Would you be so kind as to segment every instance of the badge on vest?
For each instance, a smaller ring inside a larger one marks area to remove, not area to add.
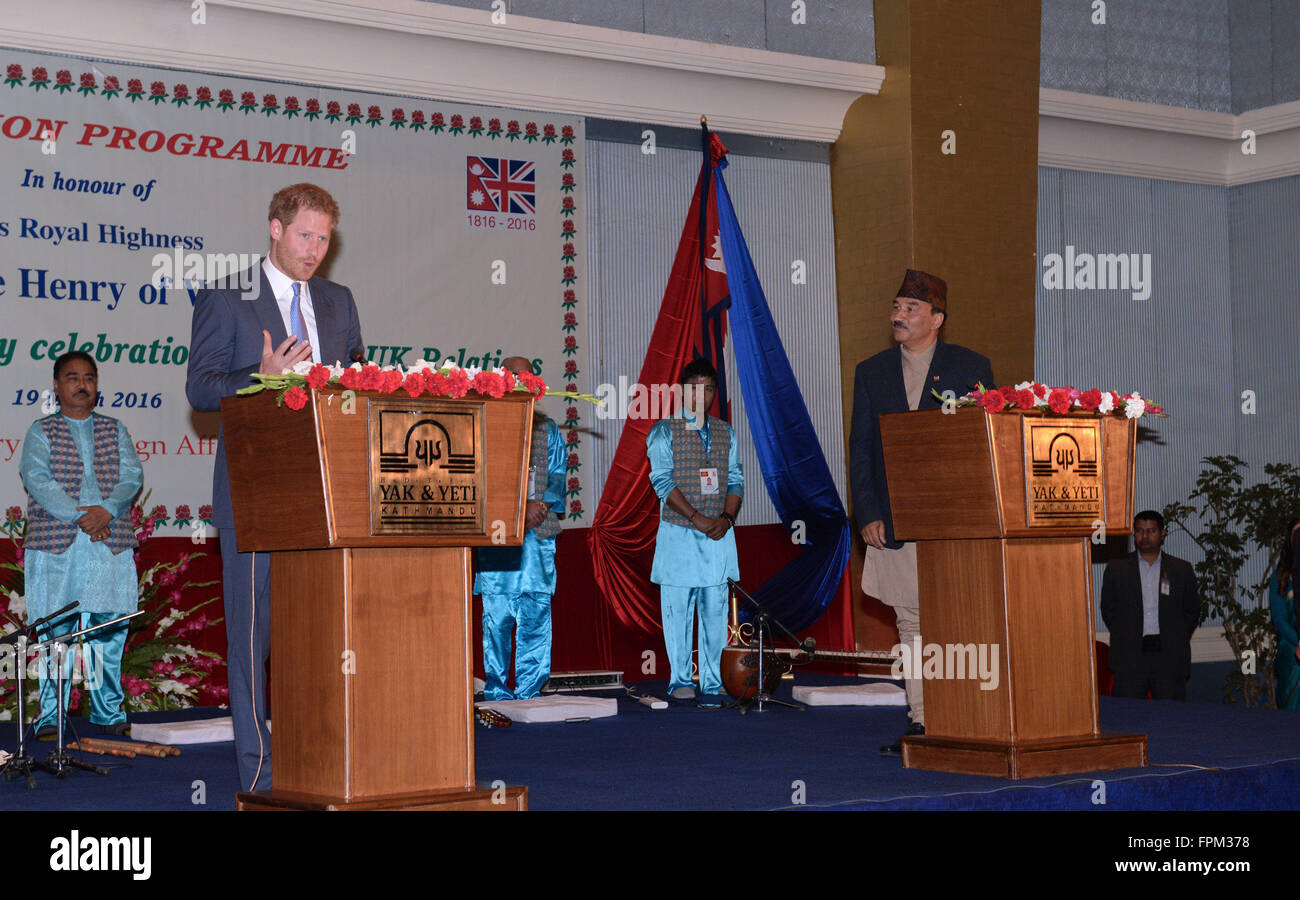
[[[718,469],[715,467],[699,468],[700,482],[700,493],[703,495],[714,495],[719,493]]]
[[[1161,579],[1160,586],[1160,594],[1163,596],[1169,596],[1171,592],[1171,585],[1169,580],[1167,577]]]

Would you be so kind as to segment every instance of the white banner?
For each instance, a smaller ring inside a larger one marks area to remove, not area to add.
[[[217,416],[192,413],[184,394],[193,298],[200,283],[227,270],[243,271],[268,248],[267,206],[274,191],[307,180],[329,190],[342,210],[329,255],[318,274],[352,288],[372,362],[412,364],[418,358],[489,367],[514,354],[528,357],[552,390],[578,389],[587,369],[587,350],[577,339],[585,311],[583,261],[576,252],[583,236],[583,119],[156,69],[0,50],[0,329],[0,496],[5,506],[26,505],[18,473],[22,437],[47,400],[54,358],[68,349],[84,350],[99,361],[102,412],[126,423],[143,461],[151,505],[186,506],[194,517],[209,502]],[[544,405],[570,441],[569,523],[586,524],[582,469],[590,463],[577,418],[587,411],[552,399]]]

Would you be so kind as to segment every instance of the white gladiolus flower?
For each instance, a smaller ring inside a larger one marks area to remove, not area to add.
[[[1014,385],[1014,389],[1018,391],[1023,390],[1032,390],[1034,383],[1033,381],[1025,381]]]
[[[1106,414],[1112,412],[1114,408],[1113,395],[1108,391],[1102,393],[1102,398],[1097,411],[1102,414]]]
[[[299,362],[292,367],[292,373],[302,376],[306,376],[311,369],[315,365],[311,359],[306,359]]]
[[[19,594],[15,591],[11,591],[9,598],[9,610],[12,615],[20,618],[25,616],[26,610],[25,597]]]

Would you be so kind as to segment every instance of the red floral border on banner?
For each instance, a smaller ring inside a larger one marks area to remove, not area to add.
[[[496,139],[564,145],[561,155],[561,227],[562,353],[565,360],[564,374],[568,392],[576,392],[579,371],[574,358],[579,348],[576,335],[578,324],[576,309],[575,224],[576,156],[570,145],[577,139],[572,125],[561,126],[558,132],[555,124],[530,122],[507,121],[504,128],[499,118],[489,118],[485,129],[481,116],[470,116],[467,128],[462,115],[437,112],[392,108],[386,120],[381,106],[370,104],[363,115],[360,103],[346,103],[340,100],[326,101],[323,111],[320,100],[311,97],[303,103],[294,95],[285,96],[282,103],[274,93],[262,94],[260,105],[255,91],[238,91],[230,87],[214,90],[206,85],[195,88],[192,97],[188,83],[174,83],[169,91],[165,81],[151,81],[147,93],[142,79],[127,78],[125,92],[119,77],[107,74],[100,84],[93,72],[82,72],[75,87],[70,69],[57,69],[51,86],[48,67],[34,66],[28,79],[21,64],[8,63],[3,83],[12,89],[25,85],[36,91],[48,88],[61,95],[73,90],[86,97],[98,94],[109,100],[119,99],[186,106],[247,114],[279,115],[367,125],[373,128],[387,123],[393,129],[409,129],[413,134],[428,129],[430,133]],[[568,405],[563,424],[568,455],[566,475],[567,519],[582,519],[579,449],[581,442],[579,407]]]

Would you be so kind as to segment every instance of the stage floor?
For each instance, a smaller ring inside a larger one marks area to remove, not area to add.
[[[1300,713],[1213,704],[1157,702],[1101,698],[1102,730],[1148,734],[1151,765],[1145,768],[1011,781],[995,778],[903,769],[900,759],[880,756],[878,746],[895,741],[907,723],[904,708],[812,708],[801,712],[773,706],[763,713],[678,707],[658,711],[621,699],[618,716],[581,723],[538,724],[475,730],[479,783],[528,786],[533,810],[1024,809],[1081,810],[1219,810],[1300,809]],[[231,743],[184,746],[180,758],[88,758],[114,768],[108,777],[79,772],[61,781],[40,773],[33,791],[20,781],[0,782],[0,810],[231,810],[238,787]],[[228,714],[219,709],[133,715],[133,722]],[[844,684],[851,680],[801,673],[800,683]],[[11,752],[15,742],[11,722],[0,726],[0,745]],[[663,692],[663,682],[637,685],[645,693]],[[94,736],[100,729],[79,722],[83,735]],[[36,757],[43,758],[50,744],[37,744]]]

